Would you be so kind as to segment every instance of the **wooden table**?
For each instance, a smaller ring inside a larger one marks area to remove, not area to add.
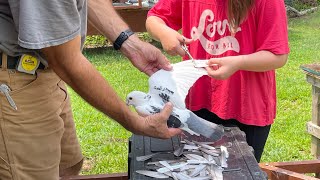
[[[253,149],[247,143],[243,132],[237,127],[231,127],[226,130],[225,134],[222,139],[214,143],[215,146],[228,144],[232,145],[228,149],[230,156],[227,162],[230,169],[240,168],[240,171],[232,171],[223,173],[224,180],[262,180],[266,179],[266,174],[260,169],[258,164],[253,154]],[[143,162],[136,161],[136,157],[153,153],[158,152],[172,152],[180,146],[180,141],[177,137],[167,140],[157,139],[143,136],[133,135],[130,140],[129,151],[129,162],[128,179],[133,180],[149,180],[154,179],[140,174],[139,174],[134,171],[139,170],[146,170],[145,164],[150,161],[156,161],[163,158],[168,159],[178,159],[171,153],[166,153],[155,156],[150,160]],[[194,135],[192,139],[200,142],[203,141],[208,141]]]

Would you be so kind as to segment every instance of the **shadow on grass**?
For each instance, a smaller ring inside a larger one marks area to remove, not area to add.
[[[111,54],[109,55],[117,54],[121,54],[121,52],[119,51],[114,50],[112,46],[107,46],[109,47],[100,47],[88,48],[84,48],[83,52],[84,52],[85,55],[93,56],[96,55],[102,55]]]

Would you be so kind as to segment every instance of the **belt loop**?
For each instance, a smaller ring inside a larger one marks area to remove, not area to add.
[[[4,53],[2,53],[2,70],[5,71],[7,70],[7,55]]]

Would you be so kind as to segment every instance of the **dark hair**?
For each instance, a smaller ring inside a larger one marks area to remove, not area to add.
[[[237,29],[242,22],[244,21],[247,16],[248,12],[251,8],[254,2],[254,0],[228,0],[228,17],[230,28],[232,34],[235,34]]]

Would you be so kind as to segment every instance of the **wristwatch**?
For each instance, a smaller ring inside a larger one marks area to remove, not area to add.
[[[120,34],[115,41],[113,45],[113,46],[115,50],[119,50],[124,42],[129,38],[129,36],[133,35],[135,33],[132,30],[128,29],[124,31],[120,33]]]

